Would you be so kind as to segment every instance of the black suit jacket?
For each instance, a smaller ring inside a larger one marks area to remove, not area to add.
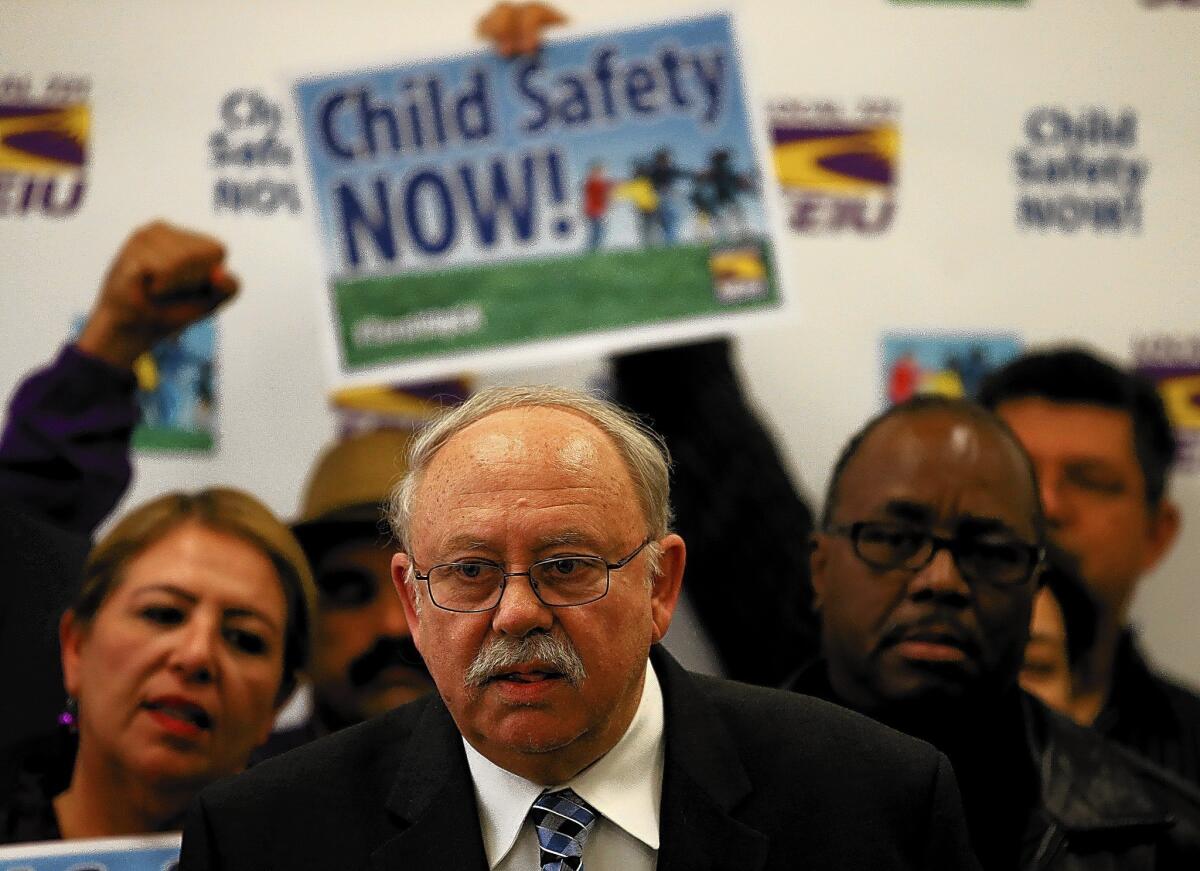
[[[88,546],[87,538],[59,529],[5,505],[0,505],[0,712],[0,804],[15,781],[18,759],[12,748],[34,736],[53,731],[65,701],[58,645],[58,620],[76,592]]]
[[[851,712],[808,697],[691,675],[659,650],[651,656],[663,689],[666,741],[658,868],[751,871],[758,869],[975,869],[950,763],[934,749]],[[392,871],[487,868],[472,784],[460,736],[442,701],[434,695],[264,763],[245,774],[204,791],[193,806],[184,830],[182,870],[373,869]]]

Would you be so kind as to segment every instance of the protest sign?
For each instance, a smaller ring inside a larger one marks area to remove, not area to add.
[[[916,395],[929,394],[958,398],[975,398],[982,382],[989,373],[1016,358],[1021,353],[1022,343],[1017,335],[999,333],[894,332],[881,336],[882,380],[884,406],[900,403]]]
[[[0,847],[0,871],[174,871],[178,866],[181,836],[177,833],[151,836],[87,839],[43,842]]]
[[[506,60],[490,52],[300,79],[294,87],[319,224],[337,377],[344,381],[357,375],[426,377],[506,362],[529,362],[531,353],[565,356],[574,349],[611,350],[724,330],[741,320],[777,311],[786,301],[774,253],[772,184],[762,184],[763,146],[750,110],[732,20],[723,14],[549,43],[535,56]]]
[[[1177,444],[1176,471],[1192,475],[1200,474],[1200,335],[1156,334],[1135,337],[1133,342],[1135,371],[1156,384],[1171,422]]]
[[[140,452],[205,454],[213,451],[215,444],[217,396],[216,360],[216,324],[213,316],[191,324],[176,334],[162,339],[135,360],[132,369],[137,381],[136,399],[140,410],[139,421],[132,434],[131,445]],[[77,338],[83,328],[87,316],[77,315],[71,327],[71,339]]]

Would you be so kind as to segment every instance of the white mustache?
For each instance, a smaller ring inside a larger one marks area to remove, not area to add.
[[[546,633],[537,633],[518,638],[507,636],[497,636],[481,648],[464,674],[464,682],[467,687],[480,688],[495,676],[510,672],[520,665],[533,661],[544,663],[551,669],[559,673],[574,686],[580,685],[587,675],[582,659],[569,639],[562,639]]]

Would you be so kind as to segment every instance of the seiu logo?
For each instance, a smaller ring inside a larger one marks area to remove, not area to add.
[[[80,102],[66,104],[28,101],[12,94],[12,88],[6,90],[10,101],[0,103],[0,216],[40,214],[52,217],[64,217],[74,214],[81,205],[86,187],[84,168],[86,161],[90,114],[87,104]]]

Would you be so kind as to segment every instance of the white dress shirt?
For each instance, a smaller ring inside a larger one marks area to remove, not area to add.
[[[660,804],[664,763],[664,724],[662,691],[652,666],[648,662],[641,699],[634,717],[620,741],[605,755],[566,783],[546,788],[496,766],[463,740],[473,782],[486,856],[491,871],[529,871],[540,868],[537,834],[527,813],[540,793],[570,787],[600,814],[589,832],[584,851],[584,867],[589,871],[651,871],[655,868],[659,843]]]

